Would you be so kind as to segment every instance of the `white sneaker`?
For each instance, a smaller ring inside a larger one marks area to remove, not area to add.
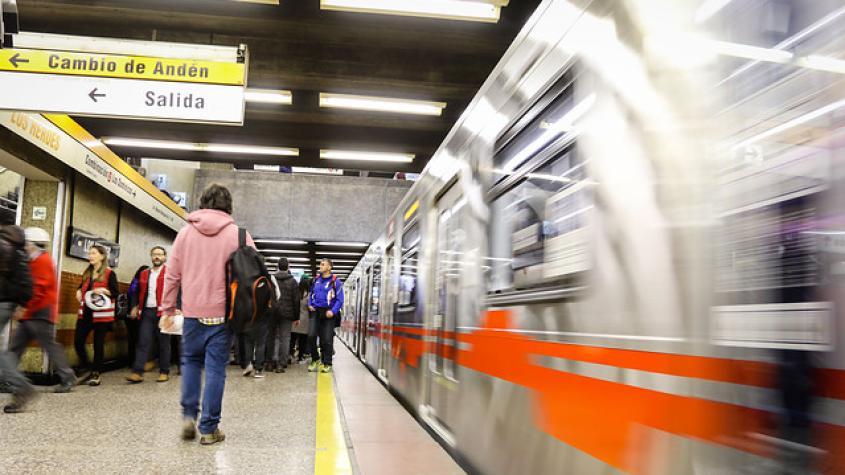
[[[253,364],[250,363],[243,371],[243,376],[246,377],[252,376],[254,372],[254,369]]]
[[[256,370],[254,374],[254,378],[258,379],[263,378],[266,376],[262,370]]]

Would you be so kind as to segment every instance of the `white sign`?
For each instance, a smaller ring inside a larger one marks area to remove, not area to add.
[[[12,131],[69,166],[90,178],[96,183],[155,219],[175,230],[179,231],[185,222],[184,218],[163,204],[155,197],[136,184],[98,156],[41,115],[16,112],[0,112],[0,124]]]
[[[37,206],[33,208],[32,219],[34,221],[45,221],[47,217],[47,207]]]
[[[214,123],[233,125],[242,125],[244,116],[244,87],[232,86],[139,80],[21,73],[13,72],[0,72],[0,109],[24,111],[62,113],[78,115]]]

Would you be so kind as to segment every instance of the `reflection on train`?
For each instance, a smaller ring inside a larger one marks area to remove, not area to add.
[[[352,275],[341,336],[362,359],[468,467],[483,473],[796,473],[845,473],[845,357],[841,314],[845,268],[845,169],[842,164],[844,87],[845,8],[839,0],[791,1],[705,0],[587,2],[545,1],[509,50]]]

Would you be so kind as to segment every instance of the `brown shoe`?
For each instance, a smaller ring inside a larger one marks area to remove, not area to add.
[[[126,381],[130,383],[131,384],[135,384],[143,382],[143,376],[137,373],[133,372],[130,376],[126,377]]]
[[[148,372],[153,370],[157,365],[155,361],[149,361],[145,363],[144,368],[144,372]]]
[[[169,375],[164,373],[160,373],[156,381],[160,383],[169,381]]]

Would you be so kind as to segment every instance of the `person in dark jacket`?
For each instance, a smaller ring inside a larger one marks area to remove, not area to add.
[[[17,226],[5,225],[0,228],[0,328],[4,328],[10,321],[17,307],[26,305],[32,297],[32,279],[27,257],[24,247],[25,239],[23,230]],[[10,351],[2,351],[0,355],[0,381],[9,387],[13,396],[12,402],[3,408],[5,413],[21,412],[26,405],[37,393],[29,382],[17,369],[17,359]]]
[[[17,364],[23,354],[30,340],[36,340],[47,355],[51,365],[59,376],[61,383],[54,391],[58,393],[70,392],[76,383],[76,378],[68,362],[64,349],[55,339],[55,326],[58,321],[58,283],[55,266],[51,257],[45,250],[50,241],[49,233],[43,229],[33,227],[25,229],[26,243],[25,251],[29,254],[33,288],[32,297],[24,309],[19,310],[20,315],[16,317],[19,323],[11,339],[10,352],[15,355]],[[18,412],[24,408],[7,408],[5,412]]]
[[[300,319],[294,323],[292,330],[292,340],[290,354],[292,359],[294,355],[294,349],[296,349],[297,358],[297,362],[301,364],[305,361],[306,355],[310,355],[310,351],[308,345],[308,335],[310,324],[310,312],[308,308],[309,293],[311,286],[311,280],[307,275],[303,275],[300,280],[299,284],[300,304]]]
[[[140,331],[140,315],[134,314],[130,311],[125,321],[128,337],[128,344],[127,365],[131,367],[134,363],[137,351],[137,347]],[[139,305],[139,286],[141,273],[149,268],[146,264],[138,268],[130,284],[127,294],[129,308],[133,309]]]
[[[277,373],[283,373],[289,363],[289,353],[292,323],[299,320],[299,290],[296,281],[289,271],[289,264],[287,258],[280,258],[278,265],[278,272],[273,277],[277,292],[277,301],[274,307],[270,323],[271,327],[268,333],[268,348],[271,354],[270,359],[273,363]]]
[[[75,347],[81,366],[85,368],[90,367],[86,341],[89,334],[93,331],[94,335],[94,360],[93,371],[84,378],[89,386],[100,386],[100,374],[103,368],[105,339],[107,332],[111,331],[115,316],[115,308],[114,301],[118,294],[118,284],[116,274],[108,265],[108,250],[100,245],[93,245],[89,250],[88,256],[89,266],[83,274],[82,282],[75,296],[80,304],[74,342]]]
[[[143,383],[143,372],[149,354],[154,341],[158,341],[160,374],[156,382],[168,382],[171,360],[170,335],[161,332],[159,328],[159,320],[161,316],[161,305],[167,268],[165,264],[167,255],[166,250],[160,246],[154,246],[150,252],[152,267],[142,272],[139,279],[138,305],[132,309],[132,315],[141,315],[141,329],[138,344],[138,350],[131,374],[126,378],[129,383]]]

